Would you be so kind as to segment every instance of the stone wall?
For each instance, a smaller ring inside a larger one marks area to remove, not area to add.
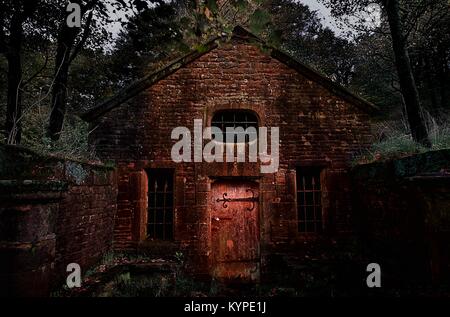
[[[65,279],[67,264],[78,263],[84,272],[95,263],[111,248],[117,195],[116,178],[114,169],[100,165],[90,164],[38,155],[22,148],[7,146],[1,146],[0,152],[0,294],[12,296],[46,296],[54,288],[60,286]]]
[[[359,166],[353,170],[353,181],[355,209],[357,216],[358,231],[366,246],[365,253],[371,261],[381,264],[383,272],[389,281],[396,286],[404,286],[410,283],[418,283],[431,282],[438,283],[450,282],[450,173],[450,150],[432,152],[392,161]]]

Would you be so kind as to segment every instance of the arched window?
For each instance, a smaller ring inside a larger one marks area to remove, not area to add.
[[[218,112],[214,114],[211,124],[212,127],[220,128],[223,134],[224,141],[231,140],[235,143],[245,140],[245,142],[249,142],[253,141],[257,139],[258,125],[258,120],[255,114],[249,111],[237,110],[224,110]]]

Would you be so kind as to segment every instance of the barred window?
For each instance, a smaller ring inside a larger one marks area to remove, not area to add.
[[[255,114],[248,111],[242,111],[226,110],[217,112],[213,117],[211,124],[212,127],[216,127],[221,129],[224,138],[224,142],[226,142],[228,137],[234,140],[234,143],[236,143],[244,138],[245,142],[251,142],[257,138],[258,124],[258,120]],[[234,128],[232,129],[240,128],[244,129],[240,132],[235,132],[227,133],[227,128]],[[251,133],[246,133],[247,128],[253,128],[256,130]]]
[[[322,193],[320,176],[321,172],[321,168],[297,168],[297,201],[298,223],[298,233],[321,233],[323,228],[322,209]]]
[[[173,189],[173,180],[174,172],[170,169],[151,169],[147,171],[149,184],[148,185],[148,217],[147,236],[149,239],[166,240],[173,240],[173,202],[174,198]]]

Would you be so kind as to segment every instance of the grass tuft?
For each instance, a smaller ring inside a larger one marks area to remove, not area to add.
[[[385,121],[374,124],[372,129],[375,140],[369,149],[363,151],[356,156],[353,162],[354,165],[371,163],[378,161],[385,161],[404,157],[436,150],[450,149],[450,115],[442,115],[434,117],[427,113],[425,115],[425,122],[430,139],[432,143],[432,148],[427,148],[415,142],[410,134],[408,124],[406,120],[390,121]]]

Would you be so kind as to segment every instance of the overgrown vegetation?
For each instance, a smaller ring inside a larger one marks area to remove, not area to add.
[[[203,296],[217,296],[218,288],[215,281],[208,282],[195,280],[192,276],[186,274],[185,265],[185,258],[183,252],[176,252],[172,257],[164,258],[157,258],[141,253],[133,254],[135,253],[108,252],[102,259],[98,265],[85,272],[83,276],[82,288],[69,289],[65,284],[59,289],[51,293],[52,297],[73,297],[82,296],[105,297],[159,297],[192,296],[196,297]]]
[[[413,140],[409,131],[408,123],[404,120],[394,121],[384,121],[373,124],[374,141],[372,145],[369,149],[362,152],[354,159],[354,164],[361,164],[400,158],[411,155],[418,154],[434,150],[450,149],[450,115],[446,114],[442,114],[434,117],[428,113],[424,116],[428,132],[433,145],[431,149],[424,147]]]
[[[23,134],[22,144],[40,154],[57,156],[70,159],[94,161],[98,160],[93,149],[91,149],[88,143],[88,136],[90,132],[88,124],[76,116],[70,115],[66,118],[59,140],[54,141],[47,135],[46,130],[48,120],[50,112],[48,108],[44,107],[36,107],[24,115],[24,124],[26,127]]]

